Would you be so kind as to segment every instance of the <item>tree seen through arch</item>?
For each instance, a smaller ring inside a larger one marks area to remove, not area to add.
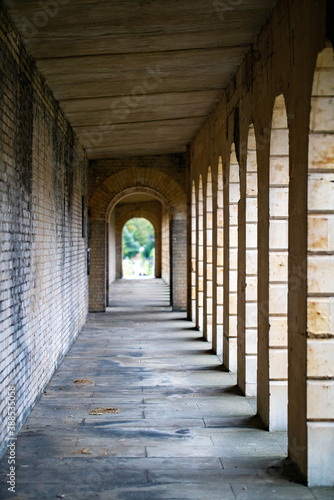
[[[122,259],[123,277],[130,278],[138,278],[147,276],[154,277],[155,240],[155,233],[154,228],[151,222],[144,218],[132,218],[124,225],[122,233]]]

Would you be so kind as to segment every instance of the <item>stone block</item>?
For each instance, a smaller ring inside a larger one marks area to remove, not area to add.
[[[230,204],[237,204],[240,198],[240,191],[239,184],[237,183],[230,183],[229,188],[229,200]]]
[[[272,119],[272,129],[282,129],[287,128],[288,124],[287,123],[287,116],[286,111],[285,100],[283,94],[280,94],[280,95],[276,97],[274,104]]]
[[[246,198],[246,221],[249,222],[256,222],[258,219],[258,206],[257,198]]]
[[[247,173],[252,173],[250,172],[256,173],[257,171],[257,164],[256,147],[256,145],[254,149],[254,145],[250,145],[250,143],[248,143],[247,163],[247,165],[246,169]],[[251,147],[253,150],[248,149]],[[255,136],[254,139],[255,141]]]
[[[223,323],[223,315],[224,311],[223,310],[223,306],[221,305],[217,305],[217,324],[218,324],[222,325]]]
[[[246,303],[245,316],[245,324],[246,328],[256,328],[257,326],[257,303],[250,302],[252,303]]]
[[[313,251],[323,251],[321,250],[329,251],[329,231],[328,216],[324,216],[308,215],[308,250]]]
[[[246,226],[246,247],[247,249],[254,248],[252,249],[257,248],[257,238],[258,234],[257,229],[257,223],[247,223]]]
[[[270,156],[282,156],[284,155],[288,156],[289,152],[289,142],[288,129],[273,129],[271,133]]]
[[[211,321],[208,323],[212,324],[212,319],[213,303],[211,298],[208,298],[207,301],[207,309],[208,319],[211,318]]]
[[[288,188],[283,187],[279,188],[270,188],[269,195],[269,203],[270,217],[278,217],[282,218],[284,217],[288,217]]]
[[[308,454],[308,469],[307,473],[309,486],[334,486],[333,462],[334,450],[334,421],[329,422],[307,422]]]
[[[230,226],[233,225],[238,225],[238,205],[236,204],[234,204],[229,206],[229,222]]]
[[[308,307],[307,316],[307,330],[309,334],[315,335],[331,334],[334,330],[334,298],[325,297],[321,298],[318,298],[309,298],[307,303]]]
[[[287,382],[281,381],[270,381],[269,388],[270,393],[269,412],[269,431],[287,431],[287,416],[288,394]]]
[[[206,243],[207,247],[212,247],[212,230],[210,229],[208,229],[206,233]]]
[[[334,163],[334,155],[333,134],[317,134],[313,133],[309,135],[309,169],[315,170],[318,169],[327,169],[332,170]]]
[[[309,380],[307,383],[307,419],[318,420],[333,419],[334,411],[334,380]]]
[[[212,211],[212,205],[211,207],[211,211],[207,211],[207,219],[206,223],[207,229],[212,229],[212,222],[213,218]]]
[[[217,285],[218,285],[222,286],[224,283],[224,272],[223,268],[217,268]]]
[[[271,316],[269,319],[269,345],[272,347],[286,347],[288,342],[287,321],[287,317],[275,317]]]
[[[257,277],[255,276],[246,276],[246,301],[257,301]]]
[[[276,185],[289,185],[289,157],[280,157],[282,156],[277,157],[271,156],[270,161],[269,182],[271,186]]]
[[[222,218],[223,214],[224,198],[223,194],[223,190],[221,187],[217,192],[217,206],[219,210],[220,215]]]
[[[217,248],[217,267],[222,267],[224,264],[224,250],[221,248]]]
[[[221,228],[220,227],[217,231],[217,245],[221,248],[223,248],[224,244],[224,230]]]
[[[288,249],[288,220],[270,220],[269,231],[269,249]]]
[[[237,316],[235,315],[231,315],[229,319],[229,335],[230,339],[232,337],[236,338],[237,336]]]
[[[236,227],[230,227],[229,232],[229,244],[230,248],[237,248],[238,246],[238,228]]]
[[[269,253],[269,279],[271,283],[276,282],[287,282],[288,278],[288,252],[280,252],[277,251]]]
[[[246,255],[246,274],[249,275],[255,275],[257,272],[257,259],[258,255],[257,254],[257,250],[247,250]]]
[[[203,277],[199,276],[198,279],[198,290],[199,292],[203,292]]]
[[[236,270],[230,270],[229,275],[229,288],[230,292],[236,292],[237,290],[237,284],[238,274]]]
[[[280,284],[270,283],[269,288],[269,315],[282,314],[287,314],[287,300],[288,286],[284,284]]]
[[[308,294],[325,293],[334,295],[334,282],[333,278],[334,274],[334,255],[312,255],[308,257],[308,266],[307,270],[308,274]]]
[[[258,190],[258,184],[257,173],[247,173],[246,176],[246,196],[257,196]]]
[[[256,386],[257,380],[257,356],[255,355],[246,355],[246,384],[248,384]],[[249,391],[247,395],[250,395]]]
[[[334,98],[326,96],[317,96],[311,98],[311,103],[310,126],[310,132],[330,132],[334,130]],[[322,83],[325,83],[323,79]],[[320,84],[320,78],[319,81]]]
[[[198,275],[202,277],[203,277],[203,262],[201,259],[198,263]]]
[[[257,334],[257,329],[251,328],[246,328],[245,334],[246,346],[246,353],[249,354],[257,354],[257,341],[258,343]]]
[[[334,211],[334,173],[310,173],[308,183],[308,206],[309,210],[328,211]]]
[[[237,313],[237,293],[235,292],[230,292],[229,295],[229,311],[230,315],[236,315]]]
[[[288,354],[287,349],[275,348],[269,348],[269,374],[270,380],[283,380],[287,379],[288,373]]]
[[[217,304],[222,305],[223,305],[224,301],[224,287],[220,285],[218,285],[217,288]]]
[[[237,269],[238,259],[238,250],[235,248],[230,248],[229,257],[229,265],[230,269]]]
[[[230,176],[229,180],[231,186],[232,183],[238,184],[240,179],[239,178],[239,167],[238,163],[231,163],[230,166]]]
[[[334,377],[334,365],[333,361],[334,357],[334,339],[308,339],[307,344],[307,373],[308,377]]]

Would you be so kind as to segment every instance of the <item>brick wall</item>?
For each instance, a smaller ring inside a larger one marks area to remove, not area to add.
[[[172,299],[174,309],[181,310],[186,310],[187,304],[187,203],[186,194],[183,188],[186,182],[186,175],[185,154],[142,157],[124,158],[115,158],[91,161],[89,167],[89,204],[91,217],[90,221],[92,236],[90,240],[91,252],[91,274],[89,279],[90,307],[90,312],[104,311],[106,306],[106,284],[108,274],[107,263],[107,258],[104,253],[101,238],[106,241],[108,232],[106,227],[102,229],[105,224],[110,224],[110,215],[117,203],[121,201],[124,196],[135,193],[143,193],[151,195],[162,204],[172,223],[171,228],[174,236],[171,240],[173,252],[173,265],[171,269]],[[162,241],[165,254],[165,265],[167,257],[166,250],[170,244]],[[167,264],[164,269],[168,275]],[[172,279],[175,274],[175,280]]]
[[[85,322],[87,313],[86,236],[82,236],[82,197],[87,200],[86,159],[67,121],[36,68],[33,60],[27,53],[19,37],[4,11],[0,11],[0,226],[0,347],[1,351],[0,368],[0,440],[3,444],[0,453],[4,452],[7,433],[7,386],[16,386],[16,431],[20,427],[73,340]]]
[[[161,229],[162,237],[162,250],[161,263],[162,277],[166,283],[170,284],[170,234],[169,215],[167,211],[166,211],[163,206],[162,211],[162,225]]]

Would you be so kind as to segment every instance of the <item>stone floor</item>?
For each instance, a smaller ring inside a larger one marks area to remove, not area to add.
[[[8,465],[6,456],[2,459],[0,498],[34,499],[38,500],[55,498],[115,500],[202,499],[214,500],[255,499],[334,499],[334,488],[308,488],[298,483],[289,464],[284,460],[286,453],[286,434],[265,432],[255,416],[255,400],[242,397],[236,388],[234,375],[221,370],[220,361],[210,351],[210,345],[202,340],[182,313],[173,313],[168,305],[169,291],[161,280],[123,281],[115,285],[115,301],[106,314],[90,315],[87,325],[73,345],[19,434],[17,445],[17,483],[16,494],[9,493],[5,484]],[[90,416],[91,411],[99,407],[119,409],[118,412]]]

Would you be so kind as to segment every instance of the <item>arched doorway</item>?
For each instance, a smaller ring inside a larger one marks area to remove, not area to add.
[[[122,277],[128,279],[151,278],[155,277],[155,230],[153,225],[148,219],[141,217],[135,217],[128,220],[123,227],[122,234]]]

